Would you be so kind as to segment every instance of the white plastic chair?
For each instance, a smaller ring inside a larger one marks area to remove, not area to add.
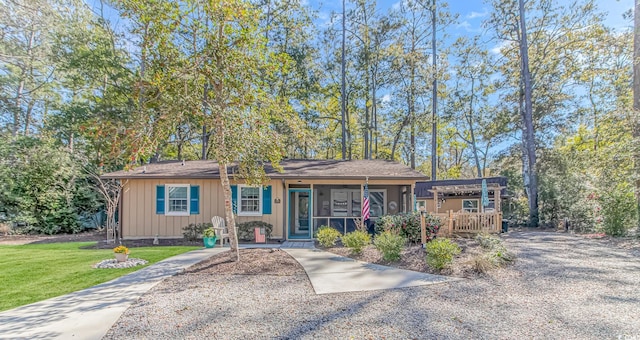
[[[211,220],[212,221],[213,229],[215,230],[216,234],[216,235],[220,241],[220,245],[224,247],[224,238],[229,239],[229,235],[228,230],[225,225],[225,219],[219,216],[213,216]]]

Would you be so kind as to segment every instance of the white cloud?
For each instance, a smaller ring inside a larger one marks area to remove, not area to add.
[[[475,33],[481,32],[481,28],[473,28],[471,24],[467,21],[464,21],[456,25],[457,28],[462,28],[466,31],[468,32]]]
[[[485,7],[482,12],[477,12],[473,11],[470,13],[466,15],[466,18],[470,19],[486,17],[489,14],[487,9]]]
[[[497,45],[490,49],[490,51],[494,54],[500,54],[502,49],[508,46],[511,42],[505,40],[500,42]]]
[[[467,21],[464,21],[460,23],[455,27],[469,29],[471,28],[471,24]]]
[[[393,97],[389,94],[384,94],[386,95],[383,95],[381,99],[380,98],[381,102],[381,103],[385,104],[391,102],[392,98]]]
[[[318,21],[317,21],[319,26],[325,28],[329,27],[333,24],[332,20],[332,16],[331,13],[323,11],[319,11],[317,15],[318,15]]]

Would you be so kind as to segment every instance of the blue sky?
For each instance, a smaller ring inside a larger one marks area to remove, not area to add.
[[[482,0],[450,0],[448,1],[450,11],[459,15],[458,19],[459,23],[453,27],[448,29],[448,33],[453,36],[468,35],[476,35],[482,33],[481,23],[491,11],[491,7]],[[622,13],[633,8],[633,0],[596,0],[595,2],[600,10],[608,13],[606,22],[607,26],[618,28],[622,28],[630,24],[622,19]],[[320,20],[326,20],[331,12],[342,12],[342,0],[305,0],[310,7],[319,11]],[[392,6],[398,6],[399,0],[378,0],[377,3],[379,10],[383,11]],[[557,0],[557,4],[570,4],[576,2],[575,0]]]
[[[450,12],[458,14],[458,23],[452,26],[447,28],[447,33],[454,38],[466,35],[477,35],[483,33],[481,25],[491,10],[491,7],[482,0],[449,0],[448,3]],[[596,4],[601,11],[607,12],[606,25],[618,29],[629,27],[630,23],[622,19],[622,13],[633,8],[633,0],[595,0]],[[331,12],[342,12],[342,0],[300,0],[305,4],[314,10],[318,11],[318,17],[317,24],[321,26],[329,20]],[[377,6],[380,11],[386,11],[390,7],[398,6],[401,0],[377,0]],[[113,24],[118,25],[118,18],[112,10],[106,8],[108,18],[111,19]],[[95,9],[99,8],[100,0],[84,0]],[[575,0],[557,0],[557,4],[569,4],[575,2]]]

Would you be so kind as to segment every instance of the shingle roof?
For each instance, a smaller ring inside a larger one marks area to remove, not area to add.
[[[283,168],[284,172],[278,172],[272,168],[270,164],[265,164],[265,170],[268,176],[275,179],[283,178],[288,179],[304,178],[315,179],[361,179],[367,177],[371,179],[401,179],[424,180],[428,177],[400,163],[384,160],[283,160],[280,164]],[[200,161],[185,161],[183,166],[181,161],[165,161],[141,166],[129,171],[117,171],[103,175],[102,178],[147,178],[151,179],[164,178],[220,178],[219,165],[213,161]],[[229,174],[237,172],[236,167],[229,167]]]
[[[441,180],[421,182],[416,182],[415,192],[417,198],[433,198],[433,194],[430,190],[435,186],[446,187],[472,185],[481,185],[483,178],[475,178],[471,179],[463,179]],[[507,193],[506,187],[507,185],[507,177],[487,177],[486,180],[488,185],[494,184],[498,185],[502,188],[500,193],[502,197],[506,197]]]

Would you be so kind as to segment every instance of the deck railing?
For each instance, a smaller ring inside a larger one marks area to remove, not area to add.
[[[502,228],[502,213],[496,212],[475,213],[462,211],[458,212],[449,211],[446,213],[431,214],[441,219],[442,225],[439,234],[447,236],[462,234],[493,233],[499,233]]]

